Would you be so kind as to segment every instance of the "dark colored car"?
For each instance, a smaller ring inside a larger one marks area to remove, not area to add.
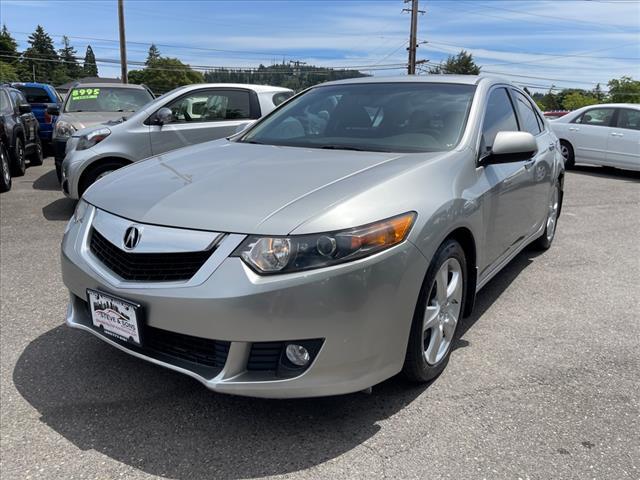
[[[39,135],[42,143],[50,143],[52,139],[52,135],[57,117],[47,112],[48,107],[53,106],[61,106],[63,102],[62,98],[58,93],[53,86],[43,83],[30,82],[28,83],[12,83],[11,86],[21,91],[32,108],[32,111],[39,123],[40,127]]]
[[[9,153],[10,167],[13,176],[23,176],[26,170],[25,158],[30,160],[30,165],[41,165],[43,160],[42,145],[39,135],[39,124],[22,92],[14,88],[2,86],[0,90],[0,115],[7,137],[6,149]]]

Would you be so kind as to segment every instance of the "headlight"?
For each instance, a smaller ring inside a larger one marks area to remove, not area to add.
[[[104,127],[94,130],[93,130],[84,135],[80,137],[78,142],[76,146],[76,150],[84,150],[92,147],[103,140],[110,135],[111,131],[109,128]]]
[[[62,138],[62,139],[71,137],[77,129],[74,125],[68,122],[64,121],[57,121],[55,128],[55,137],[58,138]]]
[[[257,273],[262,274],[287,273],[325,267],[350,261],[365,257],[389,248],[405,240],[416,218],[416,212],[410,212],[371,224],[342,231],[308,235],[299,235],[280,237],[270,237],[250,236],[233,252],[232,256],[239,257]]]
[[[75,210],[73,215],[66,226],[65,233],[75,224],[82,222],[88,210],[89,206],[87,202],[82,199],[80,199],[76,206]]]

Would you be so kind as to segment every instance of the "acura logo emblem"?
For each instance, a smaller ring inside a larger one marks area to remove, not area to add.
[[[139,244],[141,237],[141,233],[137,226],[129,226],[125,232],[124,239],[124,247],[129,250],[133,249]]]

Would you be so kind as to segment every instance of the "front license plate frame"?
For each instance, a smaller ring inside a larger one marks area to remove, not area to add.
[[[142,307],[137,303],[99,290],[87,289],[87,298],[92,324],[94,327],[107,336],[113,337],[122,342],[131,343],[140,346],[142,345],[142,336],[141,332],[142,320]]]

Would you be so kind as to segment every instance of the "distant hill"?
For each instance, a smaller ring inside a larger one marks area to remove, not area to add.
[[[257,69],[231,69],[223,68],[207,71],[204,76],[206,82],[215,83],[244,83],[261,84],[285,87],[295,91],[299,91],[311,86],[328,81],[368,76],[357,70],[339,70],[309,65],[276,64],[269,66],[260,65]]]

